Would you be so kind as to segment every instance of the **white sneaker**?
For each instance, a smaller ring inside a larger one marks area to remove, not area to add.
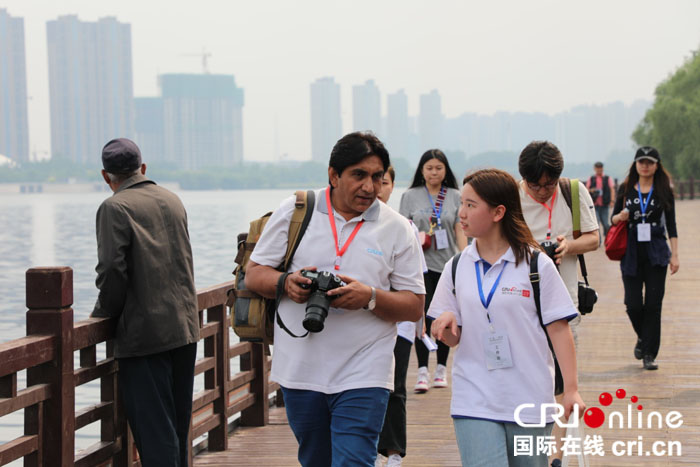
[[[386,459],[386,457],[378,453],[375,462],[375,467],[384,467],[384,462]]]
[[[434,376],[433,387],[438,388],[444,388],[448,387],[447,378],[447,370],[444,365],[438,364]]]
[[[428,385],[429,378],[428,371],[427,367],[420,367],[418,371],[417,381],[413,391],[416,393],[426,393],[429,389],[429,383]]]
[[[388,457],[388,461],[387,462],[386,467],[400,467],[402,463],[402,459],[400,455],[398,454],[393,454]]]

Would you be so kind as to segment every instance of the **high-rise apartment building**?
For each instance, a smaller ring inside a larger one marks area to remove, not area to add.
[[[369,80],[361,85],[355,85],[352,90],[353,104],[353,131],[371,131],[377,135],[381,135],[382,131],[381,124],[381,101],[380,92],[373,80]]]
[[[108,140],[118,137],[133,138],[133,99],[131,37],[131,28],[129,24],[119,22],[113,17],[102,18],[95,22],[82,22],[74,14],[47,22],[47,34],[49,69],[51,140],[53,156],[64,157],[77,162],[98,162],[101,149]]]
[[[244,103],[244,93],[242,88],[237,87],[233,75],[194,74],[164,74],[159,77],[163,109],[163,130],[164,150],[163,159],[185,169],[195,169],[205,167],[228,167],[241,163],[243,158],[242,108]]]
[[[29,161],[29,149],[27,103],[26,72],[24,33],[24,23],[22,18],[13,17],[4,9],[0,9],[0,153],[17,162]]]
[[[140,97],[134,99],[134,140],[139,147],[145,160],[151,163],[157,163],[166,160],[165,154],[164,125],[164,110],[163,99],[160,97]]]
[[[408,110],[408,99],[406,94],[402,88],[395,93],[387,95],[386,140],[387,148],[392,157],[398,157],[412,160],[411,156],[409,152],[410,128]]]
[[[340,86],[334,82],[332,76],[318,79],[310,85],[311,119],[312,160],[327,163],[331,151],[337,140],[342,137],[341,107],[340,100]]]
[[[420,139],[421,151],[423,151],[434,148],[439,148],[443,143],[443,123],[444,117],[441,110],[441,98],[437,90],[433,90],[428,94],[424,94],[420,96],[419,107],[419,123],[418,127]]]

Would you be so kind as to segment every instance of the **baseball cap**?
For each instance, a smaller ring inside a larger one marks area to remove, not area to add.
[[[137,145],[131,140],[124,138],[117,138],[108,142],[104,147],[102,151],[102,161],[104,170],[109,173],[118,174],[123,174],[132,172],[139,168],[142,164],[142,160],[140,151]]]
[[[636,153],[634,159],[635,161],[645,159],[649,160],[653,162],[659,162],[660,158],[659,152],[654,148],[650,146],[645,146],[639,148]]]

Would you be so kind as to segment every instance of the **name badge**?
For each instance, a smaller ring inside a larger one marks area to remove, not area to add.
[[[487,332],[484,337],[484,348],[486,359],[487,369],[492,370],[509,368],[513,366],[509,342],[507,334],[496,332]]]
[[[637,225],[637,242],[651,242],[651,224],[645,223],[641,223]]]
[[[448,242],[447,231],[443,229],[439,229],[434,231],[436,242],[436,249],[440,250],[448,248],[449,244]]]

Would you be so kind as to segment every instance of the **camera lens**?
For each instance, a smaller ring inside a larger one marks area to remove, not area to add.
[[[304,328],[310,332],[321,332],[324,328],[324,323],[328,313],[328,309],[330,302],[329,298],[322,292],[317,292],[312,293],[309,299],[306,307],[306,311],[303,323]]]

